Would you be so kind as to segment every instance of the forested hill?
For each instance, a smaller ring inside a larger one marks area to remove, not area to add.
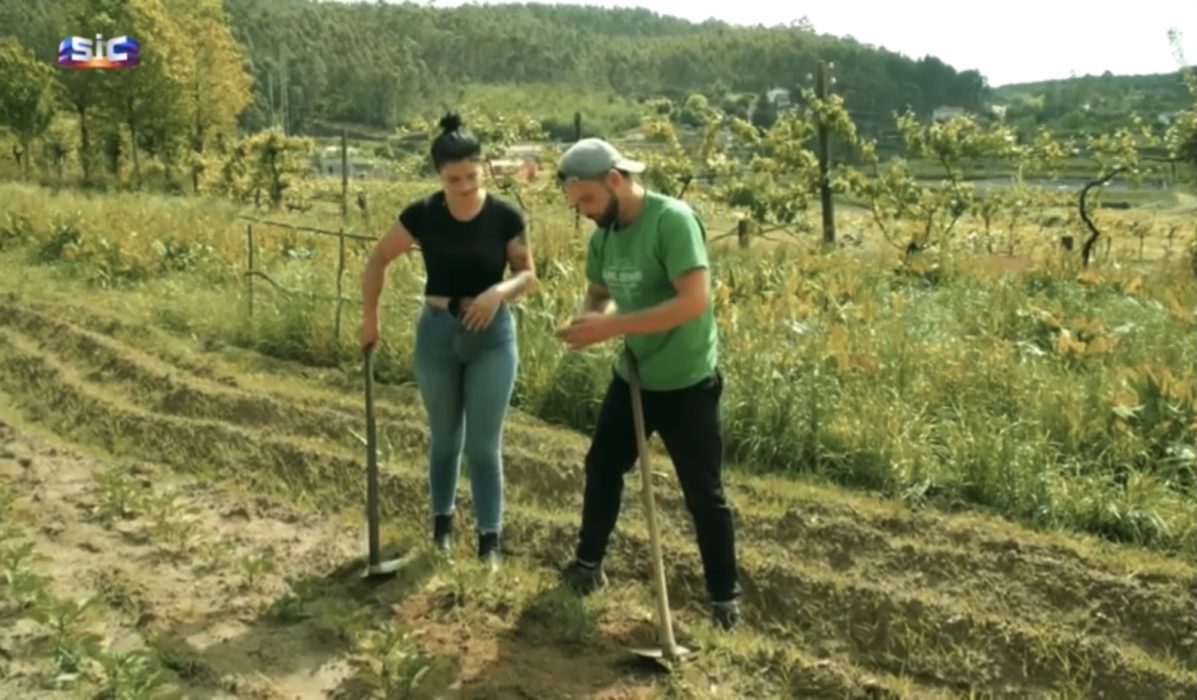
[[[663,95],[680,98],[693,91],[739,105],[771,88],[808,85],[818,58],[834,62],[835,87],[866,126],[874,119],[889,123],[891,112],[909,105],[925,113],[942,104],[978,108],[985,97],[984,79],[974,71],[959,72],[931,57],[919,62],[844,39],[818,35],[804,28],[740,28],[714,22],[696,24],[642,10],[536,5],[476,6],[441,10],[414,4],[315,2],[304,0],[224,0],[233,34],[246,47],[255,80],[255,105],[243,115],[244,127],[261,127],[283,111],[290,131],[302,131],[315,120],[350,122],[387,128],[415,112],[446,104],[468,83],[539,84],[556,83],[598,94],[613,92],[630,99]],[[172,7],[172,0],[67,0],[59,3],[0,0],[0,25],[11,28],[41,56],[52,59],[61,35],[95,33],[92,27],[72,26],[63,17],[99,17],[109,4]],[[535,115],[536,103],[524,106]]]
[[[574,6],[512,5],[433,9],[415,5],[327,3],[319,4],[297,0],[232,0],[228,3],[235,35],[249,47],[259,87],[291,83],[290,108],[294,120],[315,116],[384,126],[403,117],[405,112],[464,83],[563,83],[635,97],[663,95],[679,98],[692,91],[735,101],[741,92],[758,95],[771,88],[805,84],[819,57],[835,63],[836,86],[858,115],[887,120],[892,111],[909,104],[924,113],[942,104],[978,107],[985,96],[983,78],[975,72],[959,72],[933,58],[918,62],[842,39],[825,37],[798,28],[750,29],[710,22],[698,25],[643,10],[604,9]]]
[[[56,2],[0,0],[0,28],[18,37],[42,59],[52,61],[60,38],[68,34],[93,35],[108,17],[115,30],[142,34],[147,52],[166,41],[186,41],[200,65],[226,65],[197,34],[169,29],[171,18],[223,11],[233,37],[242,44],[252,74],[253,96],[238,120],[249,131],[279,123],[292,133],[304,133],[327,121],[386,130],[410,117],[470,102],[499,112],[524,109],[558,137],[569,137],[574,110],[583,112],[586,129],[602,133],[636,127],[643,111],[642,99],[663,96],[679,100],[697,91],[729,113],[747,117],[754,101],[763,107],[750,114],[756,123],[768,126],[777,110],[759,98],[772,89],[812,86],[811,75],[819,58],[832,63],[833,90],[843,96],[862,133],[892,130],[894,112],[910,107],[925,117],[941,105],[979,112],[993,103],[1009,103],[1008,119],[1027,130],[1045,124],[1067,132],[1118,123],[1132,110],[1154,121],[1192,101],[1176,75],[1088,78],[991,90],[977,71],[958,71],[931,55],[917,60],[844,38],[822,35],[807,27],[746,28],[712,21],[697,24],[644,10],[525,4],[438,9],[419,4],[328,2],[297,0],[67,0]]]
[[[1105,130],[1125,123],[1129,115],[1134,113],[1155,124],[1168,119],[1174,111],[1192,108],[1193,96],[1177,74],[1119,75],[1107,74],[1000,86],[993,90],[993,100],[1009,105],[1007,118],[1015,124],[1026,122],[1047,123],[1064,132],[1090,128]]]

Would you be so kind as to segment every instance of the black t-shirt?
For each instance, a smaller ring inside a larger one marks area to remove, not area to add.
[[[459,221],[449,212],[443,190],[407,205],[399,216],[399,221],[419,243],[426,270],[425,295],[452,297],[475,297],[502,280],[507,264],[507,243],[524,232],[525,223],[520,210],[511,204],[488,193],[479,213],[467,222]]]

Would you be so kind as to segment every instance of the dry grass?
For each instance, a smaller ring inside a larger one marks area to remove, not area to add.
[[[1055,243],[1063,230],[1045,213],[1023,214],[1024,227],[980,236],[977,222],[961,222],[956,246],[902,263],[861,214],[845,208],[837,220],[842,238],[860,242],[829,253],[818,252],[806,236],[784,244],[755,239],[749,249],[713,243],[724,371],[728,379],[727,424],[730,458],[756,471],[805,474],[919,503],[987,509],[1033,525],[1062,527],[1190,555],[1197,551],[1197,526],[1190,506],[1197,472],[1194,319],[1197,291],[1190,265],[1191,214],[1179,199],[1166,210],[1100,211],[1096,218],[1114,244],[1098,247],[1095,265],[1085,271]],[[243,282],[245,226],[228,206],[215,201],[134,195],[81,196],[5,185],[0,242],[11,250],[13,288],[76,289],[72,280],[86,279],[88,290],[122,289],[105,300],[176,330],[317,366],[337,366],[356,374],[358,306],[346,302],[338,336],[333,303],[320,299],[335,293],[337,241],[256,225],[257,266],[296,296],[256,280],[254,316],[249,318]],[[609,371],[609,348],[581,355],[564,352],[551,333],[578,306],[585,232],[550,192],[526,193],[541,281],[540,293],[519,304],[522,366],[514,399],[518,408],[553,423],[588,431]],[[415,256],[397,263],[388,278],[380,377],[393,383],[411,382],[408,362],[423,270]],[[376,234],[384,230],[400,202],[435,185],[419,183],[400,186],[368,184],[370,209],[353,223]],[[350,245],[342,289],[355,298],[365,246]],[[304,215],[277,216],[299,223],[336,224],[320,206]],[[1141,262],[1131,231],[1151,231]]]
[[[624,646],[652,639],[646,532],[637,499],[629,499],[609,560],[613,589],[580,602],[556,589],[551,572],[569,553],[579,505],[578,477],[586,439],[518,412],[512,418],[505,456],[509,471],[508,565],[494,580],[466,560],[450,565],[425,552],[424,419],[410,387],[380,386],[385,540],[419,553],[401,578],[378,587],[361,583],[361,379],[161,331],[120,306],[123,294],[64,302],[36,286],[0,306],[0,497],[4,571],[1,695],[62,697],[82,691],[116,697],[464,697],[978,697],[1040,694],[1183,697],[1197,691],[1196,628],[1189,613],[1197,573],[1190,563],[1092,538],[1036,533],[988,516],[934,514],[887,500],[769,476],[730,475],[730,490],[738,511],[747,626],[733,635],[718,635],[704,622],[705,598],[683,501],[672,482],[660,490],[670,587],[683,639],[697,642],[704,652],[682,672],[666,678],[626,665]],[[470,491],[462,485],[462,511],[468,521]]]

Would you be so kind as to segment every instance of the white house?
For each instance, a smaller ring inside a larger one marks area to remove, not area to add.
[[[790,90],[783,88],[774,88],[766,91],[766,98],[768,102],[779,109],[783,109],[792,105],[792,96]]]
[[[350,146],[346,148],[346,160],[349,179],[386,178],[394,176],[375,159],[362,155],[358,148]],[[320,175],[339,179],[341,175],[341,151],[339,145],[331,145],[323,148],[312,160],[312,166]]]
[[[935,121],[943,121],[962,116],[966,113],[962,107],[950,106],[935,107],[932,113],[932,119]]]
[[[539,170],[540,156],[540,147],[535,144],[520,144],[507,147],[502,156],[490,161],[491,171],[496,174],[504,174],[508,173],[517,174],[528,180],[535,178]]]

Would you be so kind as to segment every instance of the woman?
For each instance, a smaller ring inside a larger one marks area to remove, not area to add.
[[[430,424],[429,478],[434,542],[445,553],[450,549],[457,479],[462,451],[469,465],[480,558],[492,567],[497,566],[503,505],[502,430],[517,371],[518,357],[514,321],[507,302],[531,289],[535,273],[523,218],[518,208],[482,188],[483,164],[480,141],[462,126],[461,118],[451,113],[440,120],[441,132],[431,146],[431,159],[442,180],[444,188],[405,207],[389,233],[378,242],[366,266],[363,284],[364,312],[362,342],[367,350],[379,341],[378,304],[388,265],[418,242],[426,269],[425,304],[418,319],[414,355],[415,375]],[[504,269],[509,266],[513,274],[503,280]]]

